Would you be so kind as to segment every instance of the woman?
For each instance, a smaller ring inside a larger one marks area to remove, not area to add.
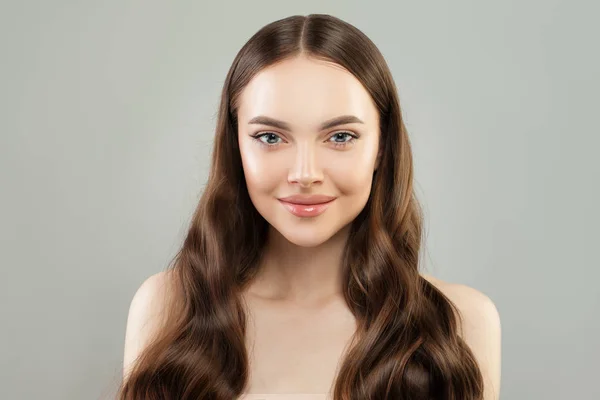
[[[466,286],[444,282],[418,272],[423,219],[413,191],[413,169],[411,151],[391,73],[376,46],[357,28],[332,16],[317,14],[285,18],[263,27],[243,47],[234,60],[223,87],[209,178],[183,245],[168,270],[152,276],[143,283],[132,300],[127,325],[123,381],[119,399],[231,399],[288,398],[293,394],[317,393],[335,399],[498,399],[500,374],[500,321],[494,304],[484,294]]]

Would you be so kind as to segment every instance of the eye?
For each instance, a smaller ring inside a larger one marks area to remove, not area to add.
[[[334,138],[333,142],[336,147],[343,147],[348,146],[348,145],[353,143],[358,137],[358,136],[349,132],[343,131],[339,132],[337,132],[332,135],[329,139],[329,141]],[[335,139],[341,139],[341,141],[337,140]]]
[[[253,139],[258,142],[258,144],[270,147],[276,146],[279,144],[276,139],[282,139],[278,135],[272,132],[264,132],[266,133],[261,133],[252,136]]]
[[[273,132],[262,132],[251,136],[255,142],[262,146],[272,149],[276,147],[284,141],[280,136]],[[350,132],[345,131],[341,131],[333,134],[327,141],[334,144],[335,147],[342,148],[351,145],[359,136]]]

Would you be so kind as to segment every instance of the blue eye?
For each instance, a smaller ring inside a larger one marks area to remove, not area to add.
[[[274,148],[282,143],[277,141],[279,140],[283,141],[283,139],[274,132],[263,132],[250,136],[260,145],[269,148]],[[334,144],[334,146],[340,148],[348,146],[354,142],[359,136],[355,134],[345,131],[341,131],[335,133],[331,135],[327,141]],[[337,139],[342,139],[342,141],[336,140]]]
[[[356,136],[355,136],[348,132],[338,132],[336,133],[329,138],[331,139],[340,138],[348,138],[348,140],[340,141],[342,142],[334,140],[333,142],[337,144],[344,144],[356,139]]]
[[[279,143],[274,143],[270,140],[282,139],[280,137],[275,134],[271,132],[267,132],[269,133],[265,133],[258,135],[257,135],[253,137],[258,140],[262,143],[266,145],[275,145]],[[266,137],[266,141],[261,139]]]
[[[351,146],[356,140],[359,136],[350,132],[345,131],[341,131],[333,134],[329,139],[330,142],[334,144],[335,147],[340,148],[345,148]],[[339,141],[335,139],[342,139],[346,138],[348,140]],[[330,140],[333,139],[333,141]]]

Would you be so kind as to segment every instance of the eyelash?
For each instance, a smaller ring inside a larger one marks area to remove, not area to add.
[[[333,134],[328,140],[338,135],[342,134],[346,135],[350,137],[350,139],[344,142],[333,142],[335,147],[340,148],[344,148],[352,144],[355,140],[359,138],[359,135],[354,134],[348,131],[338,131]],[[269,148],[273,148],[279,145],[281,143],[270,144],[263,142],[260,138],[267,135],[274,135],[281,139],[281,137],[274,132],[266,131],[268,132],[260,132],[250,136],[260,145]]]

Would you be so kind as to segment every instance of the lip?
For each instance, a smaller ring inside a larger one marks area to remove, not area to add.
[[[303,205],[317,205],[326,203],[330,202],[336,198],[336,197],[324,195],[314,194],[316,195],[294,195],[282,198],[278,200],[288,203]]]
[[[284,198],[278,199],[280,202],[289,212],[298,217],[314,217],[323,213],[336,198],[335,197],[318,195],[314,195],[310,196],[291,196]]]

